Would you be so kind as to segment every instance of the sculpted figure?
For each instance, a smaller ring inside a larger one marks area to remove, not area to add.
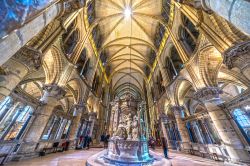
[[[123,124],[119,124],[118,128],[114,135],[116,137],[119,139],[123,139],[126,140],[127,138],[127,133],[126,129]]]
[[[132,139],[134,140],[138,140],[139,138],[139,131],[138,126],[139,128],[138,124],[138,120],[137,116],[134,116],[133,121],[132,128],[133,126],[132,133]]]

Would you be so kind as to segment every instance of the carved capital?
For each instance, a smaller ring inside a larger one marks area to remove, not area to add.
[[[21,48],[13,57],[15,59],[16,59],[22,63],[23,63],[31,68],[33,68],[37,70],[41,65],[42,61],[42,57],[43,55],[41,51],[39,50],[37,50],[28,46],[25,46]]]
[[[83,109],[85,106],[81,104],[75,104],[71,107],[78,110],[83,110]]]
[[[83,110],[84,106],[79,104],[75,104],[72,106],[73,112],[73,116],[78,116],[81,112],[82,114]]]
[[[182,106],[171,106],[170,108],[176,117],[177,116],[181,116],[181,113],[183,109],[184,111],[184,107]]]
[[[49,84],[51,85],[45,85],[43,86],[44,94],[41,100],[42,102],[47,103],[48,101],[48,97],[52,97],[57,99],[58,100],[59,100],[65,96],[66,92],[63,88],[59,86],[54,84]]]
[[[225,51],[223,55],[224,58],[223,63],[230,69],[234,68],[235,67],[242,69],[243,68],[250,64],[250,39],[249,41],[243,42],[232,47]]]
[[[196,98],[196,99],[204,102],[205,101],[215,98],[219,98],[219,95],[223,93],[223,91],[217,87],[206,87],[204,88],[203,88],[198,91],[194,94],[194,98]]]

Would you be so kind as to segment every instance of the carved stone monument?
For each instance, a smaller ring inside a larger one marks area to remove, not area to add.
[[[142,117],[143,112],[140,105],[138,108],[138,101],[128,97],[121,101],[117,101],[120,103],[119,107],[116,111],[118,117],[114,123],[118,123],[117,129],[109,141],[108,149],[101,152],[89,158],[86,165],[91,166],[120,166],[131,165],[135,166],[150,165],[162,165],[166,166],[171,165],[171,162],[154,152],[149,152],[148,143],[146,138],[144,122],[143,115]]]

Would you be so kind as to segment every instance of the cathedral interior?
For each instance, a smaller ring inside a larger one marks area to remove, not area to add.
[[[250,21],[250,0],[245,0],[2,0],[0,6],[0,165],[30,166],[39,165],[92,165],[97,166],[106,164],[91,164],[87,159],[103,150],[101,138],[103,134],[110,135],[109,150],[125,142],[126,146],[121,146],[118,156],[122,154],[121,148],[126,151],[136,152],[133,142],[140,147],[145,145],[144,152],[163,156],[162,139],[166,140],[170,163],[174,166],[191,165],[197,166],[210,165],[250,165]],[[86,136],[92,139],[89,150],[82,148],[82,142]],[[156,148],[148,148],[148,139],[154,139]]]

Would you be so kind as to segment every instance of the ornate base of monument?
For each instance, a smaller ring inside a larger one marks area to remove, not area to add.
[[[150,151],[150,155],[149,152],[147,143],[146,139],[145,141],[124,140],[118,139],[111,139],[109,143],[109,145],[108,149],[101,152],[91,157],[87,160],[87,166],[128,166],[126,165],[135,166],[140,166],[147,165],[160,166],[164,165],[165,166],[171,166],[171,162],[160,155],[154,152]]]
[[[110,163],[109,161],[104,158],[105,154],[107,154],[107,150],[104,150],[90,157],[87,161],[86,166],[144,166],[148,165],[153,166],[172,166],[171,162],[168,160],[162,157],[163,156],[159,154],[152,151],[150,151],[150,154],[153,159],[154,160],[150,163],[128,163],[114,162]]]

